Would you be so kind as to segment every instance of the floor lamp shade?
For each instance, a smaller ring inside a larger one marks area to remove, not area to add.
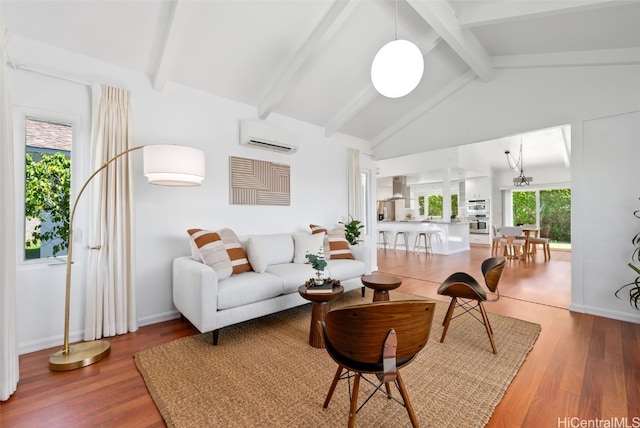
[[[149,183],[166,186],[196,186],[200,185],[204,178],[205,170],[204,153],[200,150],[189,147],[177,145],[148,145],[143,148],[144,168],[144,174],[147,178]]]
[[[424,60],[420,49],[412,42],[405,40],[394,40],[383,46],[378,52],[374,58],[371,68],[371,80],[376,90],[381,94],[389,98],[398,98],[406,95],[413,91],[419,83],[422,77],[424,69]]]

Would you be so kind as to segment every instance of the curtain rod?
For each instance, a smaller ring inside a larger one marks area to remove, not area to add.
[[[72,77],[63,75],[53,72],[36,68],[23,64],[16,63],[11,60],[8,60],[7,63],[12,69],[25,71],[43,75],[46,76],[63,80],[74,83],[90,86],[93,84],[87,81],[82,80]]]

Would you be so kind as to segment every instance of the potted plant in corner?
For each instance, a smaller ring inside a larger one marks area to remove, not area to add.
[[[349,244],[354,245],[358,245],[360,234],[361,236],[361,230],[364,226],[361,221],[353,219],[352,215],[349,215],[350,220],[348,223],[340,222],[338,223],[344,225],[345,229],[345,237]]]
[[[615,293],[616,297],[620,298],[619,293],[623,290],[629,287],[629,300],[631,305],[640,311],[640,268],[633,263],[640,262],[640,231],[632,239],[631,243],[635,247],[631,255],[631,261],[627,265],[635,272],[636,276],[634,280],[620,287]],[[640,210],[636,210],[633,214],[635,217],[640,219]]]
[[[324,252],[322,246],[317,254],[309,254],[304,255],[309,262],[314,270],[316,270],[316,277],[314,280],[317,285],[323,284],[324,280],[323,276],[325,267],[327,266],[327,262],[324,256]]]

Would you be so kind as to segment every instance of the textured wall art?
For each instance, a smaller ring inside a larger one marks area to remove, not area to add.
[[[290,166],[283,164],[250,159],[235,157],[231,156],[230,161],[230,204],[260,205],[290,205]]]

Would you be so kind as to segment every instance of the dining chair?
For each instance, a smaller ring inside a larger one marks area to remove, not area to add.
[[[544,256],[544,260],[546,261],[550,260],[551,255],[550,254],[549,236],[551,227],[550,225],[546,225],[541,228],[539,237],[530,237],[529,240],[530,249],[528,250],[532,253],[535,254],[537,246],[541,245],[543,250]]]
[[[329,311],[324,320],[318,323],[323,335],[327,352],[338,366],[323,406],[327,408],[339,381],[346,379],[349,385],[350,405],[348,427],[354,427],[356,415],[375,393],[381,392],[406,408],[413,427],[418,427],[418,422],[399,369],[408,365],[425,346],[429,338],[436,303],[423,300],[401,301],[379,302],[349,306]],[[375,388],[369,397],[358,408],[358,393],[361,378]],[[390,384],[394,384],[400,393],[402,401],[395,399],[391,394]],[[376,376],[373,381],[364,376],[368,374]]]
[[[497,353],[493,332],[489,319],[482,303],[486,301],[495,301],[499,299],[498,285],[506,262],[505,257],[492,257],[483,261],[481,269],[487,289],[497,296],[493,299],[489,300],[486,292],[476,279],[464,272],[457,272],[450,275],[440,286],[437,292],[438,294],[451,297],[451,301],[448,308],[443,324],[444,326],[440,342],[443,342],[447,333],[451,320],[466,313],[470,314],[484,325],[489,338],[493,353]],[[456,307],[461,307],[463,311],[454,317],[453,315]],[[477,317],[473,310],[480,312],[481,319]]]
[[[502,242],[506,242],[506,239],[504,239],[500,232],[500,227],[496,226],[497,225],[492,225],[493,237],[492,242],[491,253],[492,257],[496,257],[498,253],[498,249],[501,243]]]
[[[503,254],[508,258],[513,259],[522,259],[526,257],[526,240],[523,234],[523,228],[520,226],[512,227],[514,226],[501,226],[500,232],[504,239],[499,241],[499,246],[504,246]]]

